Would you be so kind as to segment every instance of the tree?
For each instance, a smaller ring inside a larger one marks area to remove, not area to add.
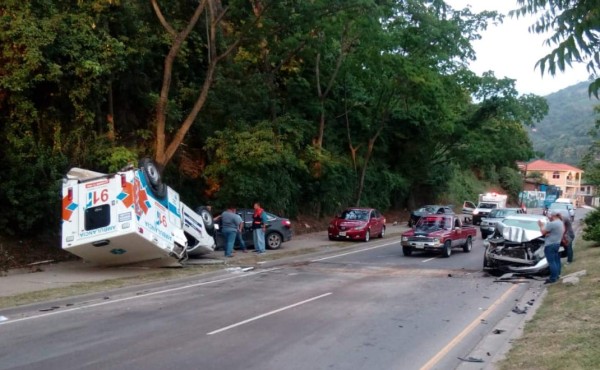
[[[589,94],[599,98],[600,82],[598,75],[600,68],[600,1],[596,0],[516,0],[521,7],[510,12],[511,16],[519,17],[528,14],[540,16],[534,25],[529,26],[529,32],[541,34],[546,33],[551,34],[546,41],[547,46],[556,46],[549,54],[543,57],[537,62],[536,67],[540,68],[542,75],[546,72],[553,76],[559,71],[564,72],[565,68],[573,63],[587,63],[587,71],[596,78],[589,86]]]
[[[157,0],[150,0],[157,17],[171,39],[169,51],[165,58],[162,85],[156,107],[156,115],[155,158],[160,167],[164,167],[170,161],[182,142],[206,102],[209,91],[214,81],[217,65],[232,52],[238,46],[246,32],[259,21],[264,10],[264,6],[260,1],[254,2],[254,19],[249,26],[235,31],[231,30],[230,33],[238,32],[233,36],[234,40],[220,51],[218,47],[218,31],[224,32],[223,27],[224,18],[228,8],[222,8],[219,0],[201,0],[195,8],[189,20],[180,31],[176,30],[166,18],[158,4]],[[167,142],[166,132],[169,94],[170,93],[174,63],[186,40],[198,22],[202,13],[206,14],[206,68],[205,76],[196,100],[184,120],[179,125],[171,140]]]

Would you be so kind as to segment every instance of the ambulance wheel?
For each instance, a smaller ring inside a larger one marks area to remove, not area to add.
[[[196,208],[195,212],[200,215],[203,220],[204,225],[207,231],[210,235],[213,235],[214,231],[214,222],[213,217],[209,210],[205,207],[201,206],[201,207]]]
[[[162,181],[160,173],[155,163],[149,158],[145,158],[140,161],[139,166],[144,174],[146,178],[149,183],[151,189],[155,196],[161,199],[165,197],[167,193],[167,187]]]

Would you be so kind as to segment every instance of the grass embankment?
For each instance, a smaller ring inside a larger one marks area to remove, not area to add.
[[[498,364],[499,370],[526,369],[600,369],[600,247],[590,242],[577,240],[574,263],[563,267],[561,276],[586,269],[587,274],[581,278],[578,285],[570,286],[560,283],[549,286],[547,296],[531,321],[525,325],[523,336],[514,342],[505,360]]]

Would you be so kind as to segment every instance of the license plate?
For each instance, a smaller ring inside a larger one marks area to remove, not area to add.
[[[346,232],[345,231],[341,231],[340,233],[339,231],[339,236],[346,236]]]
[[[424,249],[424,243],[420,242],[415,242],[417,243],[412,243],[412,246],[417,249]]]

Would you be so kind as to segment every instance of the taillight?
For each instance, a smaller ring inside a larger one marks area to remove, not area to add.
[[[72,201],[73,199],[73,188],[68,188],[68,194],[67,196],[69,201]]]
[[[125,188],[127,184],[126,177],[126,176],[122,174],[121,176],[120,174],[121,180],[121,184],[122,188]]]
[[[288,227],[290,227],[291,226],[291,222],[288,220],[283,220],[282,222],[283,226]]]

